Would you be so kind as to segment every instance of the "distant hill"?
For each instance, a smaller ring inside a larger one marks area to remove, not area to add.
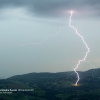
[[[1,79],[0,82],[0,89],[34,89],[34,92],[23,91],[17,92],[13,92],[12,95],[6,94],[0,94],[0,100],[26,100],[26,97],[28,98],[27,100],[99,100],[100,98],[100,68],[96,69],[91,69],[87,71],[81,72],[83,71],[78,71],[79,75],[80,75],[80,79],[77,86],[75,85],[77,78],[75,72],[71,71],[67,72],[49,73],[49,72],[36,73],[32,73],[21,75],[16,75],[6,79]]]
[[[30,73],[22,75],[19,75],[13,76],[9,78],[6,79],[16,80],[21,81],[19,80],[25,81],[38,80],[43,80],[41,79],[46,80],[48,80],[57,78],[66,77],[68,76],[69,72],[65,72],[53,73],[46,72],[43,72],[39,73]]]
[[[49,80],[54,79],[54,80],[58,78],[61,78],[68,77],[72,76],[76,78],[76,75],[74,71],[70,71],[68,72],[64,72],[52,73],[46,72],[36,73],[32,73],[21,75],[16,75],[9,78],[6,79],[8,79],[22,81],[26,81],[39,80],[37,81],[44,80]],[[100,77],[100,68],[96,69],[91,69],[87,71],[81,72],[82,71],[78,71],[79,75],[80,75],[80,79],[82,79],[90,76],[95,77]]]

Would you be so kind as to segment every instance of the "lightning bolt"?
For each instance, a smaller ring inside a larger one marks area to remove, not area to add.
[[[49,38],[55,36],[59,34],[63,28],[67,27],[69,26],[63,26],[65,27],[61,27],[59,31],[55,34],[52,34],[46,37],[40,37],[37,39],[41,38],[45,38],[40,42],[36,43],[31,42],[31,43],[19,45],[22,46],[33,44],[41,44]]]
[[[85,61],[92,67],[93,67],[94,71],[93,69],[92,73],[93,81],[96,73],[96,69],[89,61]]]
[[[81,60],[79,60],[75,68],[74,69],[74,70],[77,75],[77,80],[75,84],[76,85],[77,85],[80,79],[78,72],[76,70],[79,66],[81,62],[85,61],[89,52],[90,52],[90,50],[82,35],[79,33],[78,33],[77,29],[73,26],[71,24],[72,20],[71,20],[73,13],[73,11],[71,11],[71,14],[69,18],[69,27],[73,28],[78,36],[82,39],[82,41],[84,44],[87,50],[87,52],[85,54],[84,58]],[[49,37],[58,35],[61,31],[62,29],[63,28],[67,27],[66,25],[65,27],[61,27],[58,33],[54,34],[55,35],[52,34],[46,37],[38,37],[40,38],[44,38],[41,42],[37,43],[33,43],[33,42],[26,44],[21,45],[21,46],[33,44],[41,44],[49,38]]]
[[[89,62],[90,61],[85,60],[85,62],[86,62],[93,68],[92,75],[94,81],[94,78],[96,74],[96,68],[97,67],[93,66],[94,65]],[[70,73],[67,77],[67,79],[73,75],[74,74],[76,74],[72,72],[68,72]]]
[[[85,54],[84,58],[81,60],[79,60],[75,68],[74,69],[75,72],[77,76],[77,80],[75,84],[77,86],[78,83],[80,79],[78,72],[76,70],[79,66],[81,62],[85,61],[89,52],[90,52],[90,50],[82,35],[79,33],[78,33],[77,29],[73,26],[71,24],[72,20],[71,20],[73,13],[73,11],[71,11],[71,14],[69,18],[69,27],[73,28],[78,36],[82,39],[82,41],[84,44],[87,50],[87,52]]]

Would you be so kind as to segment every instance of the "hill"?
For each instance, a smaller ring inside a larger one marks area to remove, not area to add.
[[[80,80],[77,87],[74,84],[76,81],[77,80],[76,75],[73,71],[67,72],[50,73],[46,72],[42,73],[32,73],[21,75],[12,76],[12,77],[5,79],[0,80],[0,89],[33,89],[35,90],[31,92],[23,91],[19,92],[19,91],[13,93],[9,95],[10,94],[0,94],[0,100],[99,100],[100,98],[100,69],[90,69],[92,70],[84,71],[85,72],[78,71],[78,72],[80,75]]]
[[[51,73],[47,72],[35,73],[37,72],[33,73],[30,73],[22,75],[17,75],[7,78],[8,79],[21,81],[20,80],[26,81],[39,80],[45,79],[44,80],[48,79],[47,80],[59,78],[70,77],[71,76],[76,77],[76,73],[74,71],[70,71],[68,72],[63,72]],[[80,75],[80,79],[83,79],[89,76],[95,77],[99,77],[100,75],[100,68],[96,69],[91,69],[87,71],[81,72],[83,71],[78,71],[79,75]]]

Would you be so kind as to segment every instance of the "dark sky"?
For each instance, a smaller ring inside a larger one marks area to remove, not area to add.
[[[47,17],[53,16],[53,17],[58,15],[63,12],[60,11],[67,10],[72,10],[70,9],[80,11],[86,13],[88,12],[90,16],[90,12],[92,16],[93,15],[95,14],[93,13],[96,13],[95,17],[96,16],[100,14],[100,0],[0,0],[0,6],[1,8],[5,8],[9,6],[9,7],[13,6],[14,7],[25,7],[30,12],[33,14],[40,16],[49,16]]]

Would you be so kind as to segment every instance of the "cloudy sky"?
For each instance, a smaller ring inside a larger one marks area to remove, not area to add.
[[[79,33],[82,35],[90,48],[90,52],[87,58],[87,61],[90,61],[94,66],[94,67],[99,68],[100,62],[100,44],[99,46],[100,40],[100,6],[100,0],[0,0],[0,54],[0,77],[9,77],[13,75],[23,74],[27,73],[36,72],[53,72],[72,71],[78,62],[78,60],[83,58],[87,50],[81,39],[76,35],[74,30],[68,26],[69,21],[70,11],[73,11],[72,22],[71,24],[77,28]],[[85,71],[86,70],[93,68],[89,63],[83,61],[77,70]]]

